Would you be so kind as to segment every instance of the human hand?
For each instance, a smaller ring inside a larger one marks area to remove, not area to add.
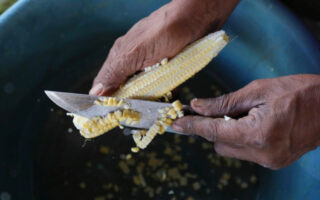
[[[257,163],[265,167],[273,169],[278,169],[287,166],[292,163],[304,154],[320,145],[320,76],[316,75],[292,75],[278,78],[255,80],[243,88],[237,91],[217,98],[205,99],[194,99],[191,103],[192,108],[198,113],[204,116],[187,116],[175,121],[173,125],[173,129],[187,133],[199,135],[210,141],[214,142],[214,146],[217,153],[223,156],[232,157]],[[231,119],[227,121],[222,118],[209,118],[212,117],[223,117],[224,115],[236,117],[245,114],[247,115],[238,119]]]
[[[90,94],[95,95],[109,95],[119,87],[130,76],[146,67],[159,62],[164,58],[170,58],[174,56],[184,48],[189,43],[201,37],[210,31],[218,29],[225,21],[239,0],[236,0],[181,0],[175,0],[165,5],[137,23],[123,36],[117,39],[112,47],[106,60],[94,81]]]

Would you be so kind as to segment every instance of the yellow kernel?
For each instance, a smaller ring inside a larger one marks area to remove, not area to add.
[[[98,100],[96,100],[95,99],[94,104],[98,105],[102,105],[102,102]]]
[[[81,189],[85,189],[86,187],[86,183],[85,182],[81,182],[79,185],[79,186]]]
[[[183,106],[182,105],[180,101],[178,100],[177,100],[173,102],[172,105],[176,111],[177,111],[181,110]]]
[[[171,108],[173,109],[171,109],[166,113],[169,115],[175,115],[176,113],[175,109]]]
[[[126,108],[123,112],[123,115],[122,115],[125,119],[129,118],[130,114],[130,111],[127,109]]]
[[[121,111],[117,111],[115,112],[114,113],[115,117],[119,120],[122,116],[122,112]]]
[[[170,115],[171,120],[172,119],[176,119],[177,118],[177,114],[175,113],[172,115]]]
[[[118,163],[120,169],[121,169],[124,174],[129,174],[130,172],[130,170],[128,166],[124,161],[120,161],[119,164]]]
[[[250,180],[250,182],[254,184],[255,183],[257,182],[257,177],[255,175],[251,175]]]
[[[242,189],[244,189],[248,188],[248,183],[246,182],[242,182],[240,185],[241,190]]]
[[[195,191],[199,190],[201,187],[201,186],[199,182],[195,182],[195,184],[194,182],[192,186]]]
[[[132,156],[131,154],[127,154],[125,158],[127,159],[125,160],[129,160],[133,157]]]
[[[137,147],[132,147],[131,150],[134,154],[135,153],[139,152],[139,148]]]
[[[94,200],[105,200],[105,197],[103,196],[97,196],[99,197],[95,197]]]
[[[158,132],[161,136],[165,131],[166,129],[161,125],[159,125],[159,132]]]
[[[124,104],[124,100],[122,99],[121,98],[117,105],[118,106],[122,106]]]

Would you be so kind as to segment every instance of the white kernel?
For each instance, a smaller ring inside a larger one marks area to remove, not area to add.
[[[162,64],[160,65],[164,65],[168,63],[168,58],[163,58],[165,59],[162,59],[160,63]]]
[[[225,115],[224,118],[225,121],[227,121],[231,119],[233,119]]]

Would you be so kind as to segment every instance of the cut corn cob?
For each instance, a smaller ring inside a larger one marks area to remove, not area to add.
[[[92,119],[87,119],[74,114],[74,123],[84,137],[89,138],[96,137],[106,132],[115,127],[120,125],[120,122],[124,122],[127,124],[139,122],[140,116],[131,113],[128,105],[124,104],[123,98],[133,98],[154,100],[158,99],[167,94],[172,90],[194,75],[203,68],[225,47],[228,42],[228,38],[224,31],[219,31],[208,35],[201,39],[191,44],[170,60],[166,58],[160,62],[150,67],[145,68],[145,71],[128,80],[112,97],[107,97],[101,101],[94,102],[99,105],[112,106],[123,106],[124,111],[117,111],[106,116]],[[161,134],[172,124],[173,120],[183,116],[182,105],[180,102],[174,102],[171,107],[159,111],[159,120],[151,127],[149,131],[142,133],[138,135],[134,134],[134,140],[138,147],[131,148],[133,152],[137,152],[140,148],[145,148],[157,134]]]
[[[80,130],[80,134],[84,137],[87,138],[91,138],[96,137],[118,126],[120,126],[120,122],[123,122],[128,123],[129,120],[134,122],[140,120],[140,113],[130,110],[125,110],[121,111],[119,110],[113,113],[110,113],[104,117],[96,117],[92,119],[90,119],[76,115],[74,115],[74,117],[73,122],[76,128]]]
[[[181,104],[180,101],[175,101],[172,105],[172,106],[164,108],[158,110],[159,113],[163,115],[163,117],[157,120],[151,127],[147,132],[139,131],[135,131],[133,137],[135,144],[136,142],[137,147],[141,149],[145,149],[147,147],[157,134],[163,134],[167,128],[169,126],[173,123],[172,119],[176,119],[177,115],[177,112],[182,112],[182,116],[183,116],[182,107],[178,110],[175,109],[173,105],[177,105]]]
[[[186,47],[183,51],[173,58],[168,62],[162,62],[164,64],[149,71],[142,72],[129,80],[123,87],[114,94],[114,96],[124,98],[135,98],[155,100],[161,97],[178,86],[191,77],[203,68],[225,47],[228,42],[228,38],[223,30],[210,34]]]

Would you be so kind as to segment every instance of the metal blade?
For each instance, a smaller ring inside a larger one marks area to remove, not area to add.
[[[45,93],[49,98],[51,100],[60,107],[67,111],[71,113],[75,113],[88,118],[94,117],[91,114],[85,113],[86,110],[93,106],[94,106],[94,101],[100,98],[97,98],[99,97],[88,95],[80,94],[63,92],[51,91],[46,90]],[[83,111],[85,112],[81,114],[78,113]]]
[[[106,116],[109,112],[113,112],[119,109],[123,109],[124,105],[120,107],[101,106],[94,104],[94,101],[100,99],[101,101],[103,97],[81,94],[71,93],[52,91],[45,91],[46,95],[56,104],[67,111],[88,118],[92,118],[98,116]],[[141,113],[141,119],[138,123],[134,125],[130,125],[130,127],[147,129],[151,127],[158,118],[158,109],[170,106],[172,105],[170,103],[166,103],[150,101],[133,99],[124,99],[125,104],[129,105],[130,109],[137,111]],[[179,133],[170,129],[169,128],[170,132]]]

